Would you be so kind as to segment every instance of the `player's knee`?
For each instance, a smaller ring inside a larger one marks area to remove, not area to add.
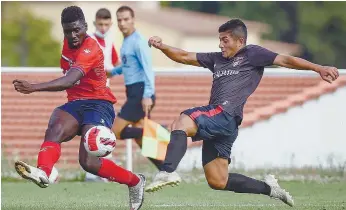
[[[174,130],[178,130],[176,129],[177,125],[177,120],[174,120],[172,124],[171,123],[171,128],[172,132]]]
[[[48,140],[53,142],[62,143],[65,138],[64,126],[62,124],[58,123],[57,124],[51,125],[49,125],[46,131],[45,136],[45,140]]]
[[[172,123],[171,128],[172,132],[174,130],[182,130],[186,132],[187,132],[188,127],[186,122],[190,119],[189,117],[185,115],[180,115],[178,119],[177,119]],[[187,119],[188,117],[189,119]]]
[[[221,190],[225,189],[225,188],[227,184],[228,179],[225,177],[210,177],[208,178],[207,176],[207,180],[208,184],[210,187],[211,188],[215,190]]]

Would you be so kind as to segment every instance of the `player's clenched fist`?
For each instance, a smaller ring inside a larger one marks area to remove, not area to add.
[[[25,94],[29,94],[35,91],[35,88],[34,90],[33,85],[26,81],[22,80],[14,80],[13,82],[15,90],[21,93]]]
[[[322,79],[330,83],[335,80],[339,77],[339,73],[337,68],[328,66],[320,66],[322,67],[318,69],[318,73],[319,73]]]
[[[152,46],[158,49],[160,49],[162,46],[162,39],[160,37],[154,36],[150,38],[148,42],[149,46]]]

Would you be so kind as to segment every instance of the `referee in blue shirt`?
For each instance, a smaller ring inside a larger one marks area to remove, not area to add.
[[[116,11],[118,26],[124,37],[124,40],[120,51],[122,63],[121,65],[117,66],[110,72],[108,72],[109,77],[123,74],[125,80],[127,100],[120,111],[114,122],[113,129],[118,139],[127,139],[132,138],[136,139],[137,144],[141,147],[143,131],[143,120],[146,115],[150,118],[150,113],[155,104],[155,76],[152,67],[152,62],[151,51],[145,38],[140,34],[136,30],[134,26],[134,11],[129,6],[122,6]],[[152,163],[158,168],[161,164],[161,161],[149,158]],[[132,128],[128,126],[132,124]]]

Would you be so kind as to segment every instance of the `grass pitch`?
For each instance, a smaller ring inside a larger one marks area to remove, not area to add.
[[[282,210],[286,209],[313,210],[341,210],[346,209],[346,182],[322,184],[314,182],[307,183],[297,182],[279,182],[285,188],[293,195],[295,202],[295,207],[293,208],[286,206],[280,201],[274,200],[262,195],[257,195],[237,194],[230,192],[210,190],[205,183],[192,184],[182,183],[180,186],[172,188],[170,187],[153,194],[145,194],[145,201],[142,208],[144,210],[153,210],[157,209],[172,210],[193,210],[197,209],[204,210],[232,209],[249,210]],[[50,186],[44,190],[31,183],[26,182],[12,183],[2,182],[1,195],[2,209],[11,210],[17,209],[24,210],[28,209],[32,210],[55,209],[85,209],[92,210],[128,209],[128,192],[127,187],[113,183],[94,183],[64,182]]]

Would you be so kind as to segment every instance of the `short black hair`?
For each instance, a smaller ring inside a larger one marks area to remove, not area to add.
[[[85,23],[85,17],[83,12],[81,8],[77,6],[69,6],[64,9],[61,14],[61,24],[67,23],[71,23],[79,20],[80,21],[84,23]]]
[[[122,6],[119,8],[118,9],[116,13],[127,11],[129,11],[131,15],[131,17],[135,17],[134,11],[131,7],[127,6]]]
[[[111,12],[109,10],[105,8],[103,8],[99,9],[96,13],[96,19],[111,19]]]
[[[219,33],[224,32],[230,31],[232,35],[233,36],[237,38],[244,38],[246,44],[247,36],[247,28],[243,21],[239,19],[233,19],[223,24],[219,27]]]

